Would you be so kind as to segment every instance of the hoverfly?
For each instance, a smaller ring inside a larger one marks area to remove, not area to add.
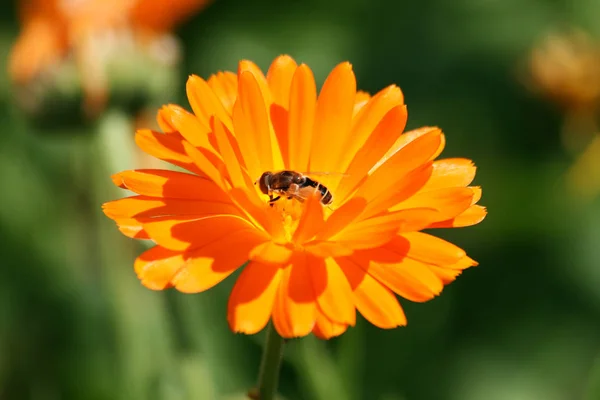
[[[257,182],[262,193],[268,195],[270,199],[269,204],[273,205],[273,203],[283,197],[290,199],[296,199],[303,203],[309,196],[318,191],[321,196],[321,204],[325,206],[330,205],[333,201],[333,195],[326,186],[315,180],[301,173],[289,170],[282,170],[284,171],[274,172],[268,171],[263,173]]]

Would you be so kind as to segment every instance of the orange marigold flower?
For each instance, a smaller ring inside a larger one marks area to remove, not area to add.
[[[105,214],[116,221],[121,231],[128,237],[153,240],[157,245],[138,257],[134,267],[144,286],[158,290],[173,287],[182,292],[194,293],[206,291],[243,266],[229,299],[228,320],[232,331],[252,334],[261,330],[271,318],[282,337],[298,337],[312,333],[324,339],[336,336],[355,324],[357,310],[374,325],[387,329],[407,324],[395,293],[411,301],[424,302],[434,297],[464,269],[477,264],[461,248],[419,230],[427,228],[461,227],[480,223],[487,210],[477,204],[482,190],[469,186],[476,173],[471,160],[457,158],[434,161],[444,147],[444,136],[439,128],[423,128],[402,134],[407,117],[402,91],[394,84],[371,97],[356,90],[355,76],[349,63],[339,64],[327,78],[318,96],[311,68],[282,55],[273,62],[266,76],[250,61],[241,61],[237,73],[218,73],[207,80],[191,75],[186,87],[193,114],[176,105],[165,105],[157,115],[164,134],[147,130],[137,131],[137,144],[148,153],[189,171],[139,170],[122,172],[113,177],[115,184],[138,195],[104,204]],[[300,174],[277,174],[271,179],[258,179],[267,171],[294,171]],[[322,171],[317,176],[303,171]]]

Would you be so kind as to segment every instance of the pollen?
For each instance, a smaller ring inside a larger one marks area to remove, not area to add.
[[[299,221],[304,209],[304,203],[294,199],[282,198],[272,203],[272,210],[277,213],[284,228],[286,241],[291,244],[294,233],[298,227]]]

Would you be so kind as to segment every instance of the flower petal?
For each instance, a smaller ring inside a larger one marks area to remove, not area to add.
[[[414,208],[416,209],[404,210],[390,213],[386,213],[367,219],[352,224],[337,234],[331,237],[331,239],[346,247],[353,249],[366,249],[380,246],[388,242],[394,238],[398,232],[407,232],[420,230],[428,226],[439,214],[436,210],[425,208]]]
[[[290,92],[288,123],[288,151],[289,163],[288,165],[290,169],[302,172],[308,171],[308,166],[313,136],[313,128],[317,101],[316,86],[313,74],[310,68],[303,63],[296,70],[292,80]]]
[[[231,135],[226,132],[226,128],[219,119],[211,118],[211,126],[215,135],[216,141],[231,183],[232,187],[236,188],[245,189],[249,188],[251,193],[256,193],[253,188],[253,184],[250,178],[240,165],[241,160],[241,156],[239,156],[239,149],[234,148],[234,144],[236,144]]]
[[[168,249],[180,251],[188,251],[204,245],[209,242],[225,236],[235,231],[248,229],[254,227],[248,221],[237,216],[227,215],[212,215],[214,216],[203,217],[192,219],[188,217],[161,217],[148,219],[144,224],[144,229],[152,239],[158,244]]]
[[[406,132],[400,136],[388,151],[382,158],[373,168],[370,173],[371,173],[387,160],[395,155],[400,150],[412,142],[424,135],[430,134],[431,132],[438,131],[441,133],[440,129],[436,127],[423,127],[421,128]],[[429,160],[433,160],[441,153],[445,146],[445,137],[442,133],[438,147],[436,150],[431,156]]]
[[[171,105],[163,106],[163,116],[175,130],[179,132],[189,143],[197,147],[201,147],[216,154],[212,145],[209,139],[210,129],[208,124],[208,120],[202,120],[179,106],[170,104]]]
[[[195,249],[184,254],[185,263],[172,279],[172,284],[177,290],[187,293],[198,293],[211,288],[223,280],[240,267],[247,261],[250,250],[258,244],[269,239],[265,235],[254,229],[246,229],[233,232],[215,241],[209,242],[205,246]]]
[[[185,152],[203,173],[206,177],[219,187],[225,194],[226,190],[226,187],[224,183],[224,177],[221,172],[226,172],[223,163],[221,159],[216,160],[212,158],[214,154],[203,148],[197,148],[187,142],[183,142]]]
[[[338,209],[334,211],[328,219],[320,232],[317,236],[317,240],[326,240],[335,235],[344,229],[363,212],[367,205],[365,199],[359,198],[354,198],[344,204]]]
[[[446,285],[454,281],[463,271],[459,269],[450,269],[432,265],[428,265],[428,268],[442,281],[444,285]]]
[[[308,253],[307,254],[310,275],[314,292],[317,298],[317,303],[321,311],[330,319],[338,323],[345,324],[354,325],[356,321],[355,310],[352,300],[352,292],[349,284],[345,276],[333,258],[320,259]]]
[[[171,135],[162,134],[148,130],[138,130],[135,137],[135,141],[139,148],[148,154],[162,160],[185,169],[198,175],[203,176],[202,171],[195,165],[191,159],[185,152],[183,145],[181,141],[182,137]]]
[[[203,79],[195,75],[190,75],[186,85],[187,96],[195,115],[202,124],[208,128],[211,116],[217,117],[231,131],[233,130],[230,115],[226,110],[220,100],[207,82]]]
[[[450,228],[463,227],[475,225],[481,222],[487,215],[487,211],[485,207],[477,205],[471,205],[469,208],[454,218],[446,220],[433,223],[427,227],[430,228]]]
[[[289,104],[291,84],[297,68],[297,63],[289,55],[283,55],[276,58],[272,63],[267,73],[267,77],[266,77],[270,91],[273,97],[273,103],[287,108]]]
[[[162,290],[171,286],[170,282],[177,272],[184,264],[183,253],[179,251],[174,251],[166,249],[160,246],[156,246],[141,254],[135,261],[134,266],[135,271],[142,284],[146,287],[153,290]]]
[[[399,179],[411,171],[425,164],[430,160],[442,141],[442,135],[440,130],[434,130],[419,137],[398,151],[373,171],[359,188],[353,197],[361,197],[366,199],[368,203],[376,197],[385,192],[393,191],[394,186],[398,184]]]
[[[256,142],[256,147],[258,152],[255,156],[259,157],[263,171],[279,170],[283,169],[283,161],[277,138],[268,118],[269,111],[271,107],[272,100],[266,79],[260,70],[255,64],[248,61],[242,61],[239,65],[238,72],[239,98],[244,112],[251,122],[251,127],[254,131],[252,136]]]
[[[432,170],[430,162],[408,173],[397,180],[393,178],[389,179],[397,182],[390,190],[380,192],[378,196],[373,198],[360,216],[360,219],[365,219],[391,208],[413,196],[421,190],[431,176]]]
[[[399,237],[408,241],[408,247],[406,254],[410,258],[430,264],[445,266],[454,264],[466,256],[466,252],[457,246],[440,238],[421,232],[402,233]]]
[[[126,236],[130,238],[139,239],[150,239],[147,233],[143,228],[143,223],[133,218],[114,218],[120,232]]]
[[[346,144],[350,137],[350,128],[356,92],[356,80],[350,63],[344,62],[335,67],[324,83],[318,98],[311,148],[309,167],[309,171],[336,172],[344,172],[339,170],[341,157]]]
[[[394,211],[419,207],[420,208],[430,208],[435,209],[440,213],[436,220],[431,222],[441,221],[455,217],[468,209],[471,205],[474,194],[474,191],[468,187],[454,187],[452,188],[444,188],[421,192],[398,204],[390,208],[390,211]]]
[[[417,302],[424,302],[429,300],[439,294],[443,289],[443,283],[425,264],[397,253],[387,248],[381,248],[377,249],[357,251],[348,257],[357,265],[374,278],[397,294],[409,300]]]
[[[112,176],[113,183],[119,187],[130,190],[138,194],[147,196],[173,198],[203,200],[215,202],[231,203],[230,199],[219,187],[209,180],[198,176],[176,171],[153,169],[140,169],[120,172]]]
[[[345,144],[340,162],[341,170],[346,171],[348,166],[359,150],[363,148],[375,132],[374,132],[383,119],[392,109],[396,108],[404,111],[394,127],[388,131],[387,139],[389,143],[385,146],[385,150],[381,151],[378,158],[368,167],[370,167],[379,159],[381,158],[399,136],[403,130],[406,123],[406,108],[403,104],[403,96],[401,91],[396,85],[391,85],[381,91],[371,98],[352,120],[352,125],[350,135],[351,140],[348,140]]]
[[[282,275],[281,282],[273,309],[273,322],[279,334],[284,337],[288,338],[305,336],[313,330],[317,316],[316,298],[311,283],[309,272],[309,268],[304,255],[298,254],[293,260],[292,264],[284,269]]]
[[[144,196],[134,196],[113,201],[103,204],[103,211],[108,217],[112,219],[132,217],[150,217],[173,216],[196,216],[220,214],[243,215],[239,209],[232,204],[207,201],[190,200],[185,199],[159,198]]]
[[[433,162],[433,172],[427,184],[423,187],[423,191],[441,188],[454,187],[463,187],[467,186],[473,181],[476,172],[476,168],[471,160],[462,158],[453,158],[438,160]]]
[[[325,224],[323,207],[320,201],[320,196],[315,193],[306,200],[302,214],[300,217],[296,230],[293,235],[292,241],[293,243],[302,244],[308,241],[320,232],[321,232]]]
[[[253,261],[248,264],[242,271],[232,290],[228,304],[228,320],[231,331],[249,334],[253,334],[258,332],[266,326],[272,313],[275,298],[280,282],[282,270],[279,266],[261,264]]]
[[[233,106],[237,97],[237,75],[232,72],[227,71],[223,72],[219,72],[211,76],[208,80],[208,84],[218,98],[228,114],[231,115]]]
[[[354,301],[356,308],[369,322],[378,327],[385,329],[389,329],[406,325],[406,318],[403,311],[394,294],[388,289],[377,281],[347,257],[343,257],[336,260],[346,277],[351,286],[354,296]]]
[[[335,322],[330,319],[323,313],[319,310],[317,310],[317,314],[316,323],[312,332],[317,337],[321,339],[330,339],[334,337],[339,336],[347,330],[348,326],[347,324],[342,324]]]
[[[359,149],[346,170],[345,175],[337,188],[331,188],[335,191],[336,199],[343,202],[349,194],[353,192],[359,184],[365,179],[367,174],[376,162],[381,159],[391,145],[402,132],[407,118],[406,106],[397,106],[389,110],[374,129],[371,136],[367,140],[363,147]]]
[[[249,255],[249,260],[257,261],[263,264],[276,265],[284,265],[288,263],[293,254],[292,248],[269,241],[254,247]]]

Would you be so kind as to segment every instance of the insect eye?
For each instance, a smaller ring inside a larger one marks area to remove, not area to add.
[[[293,183],[299,184],[303,183],[305,180],[303,176],[295,176],[293,180],[295,182]]]

